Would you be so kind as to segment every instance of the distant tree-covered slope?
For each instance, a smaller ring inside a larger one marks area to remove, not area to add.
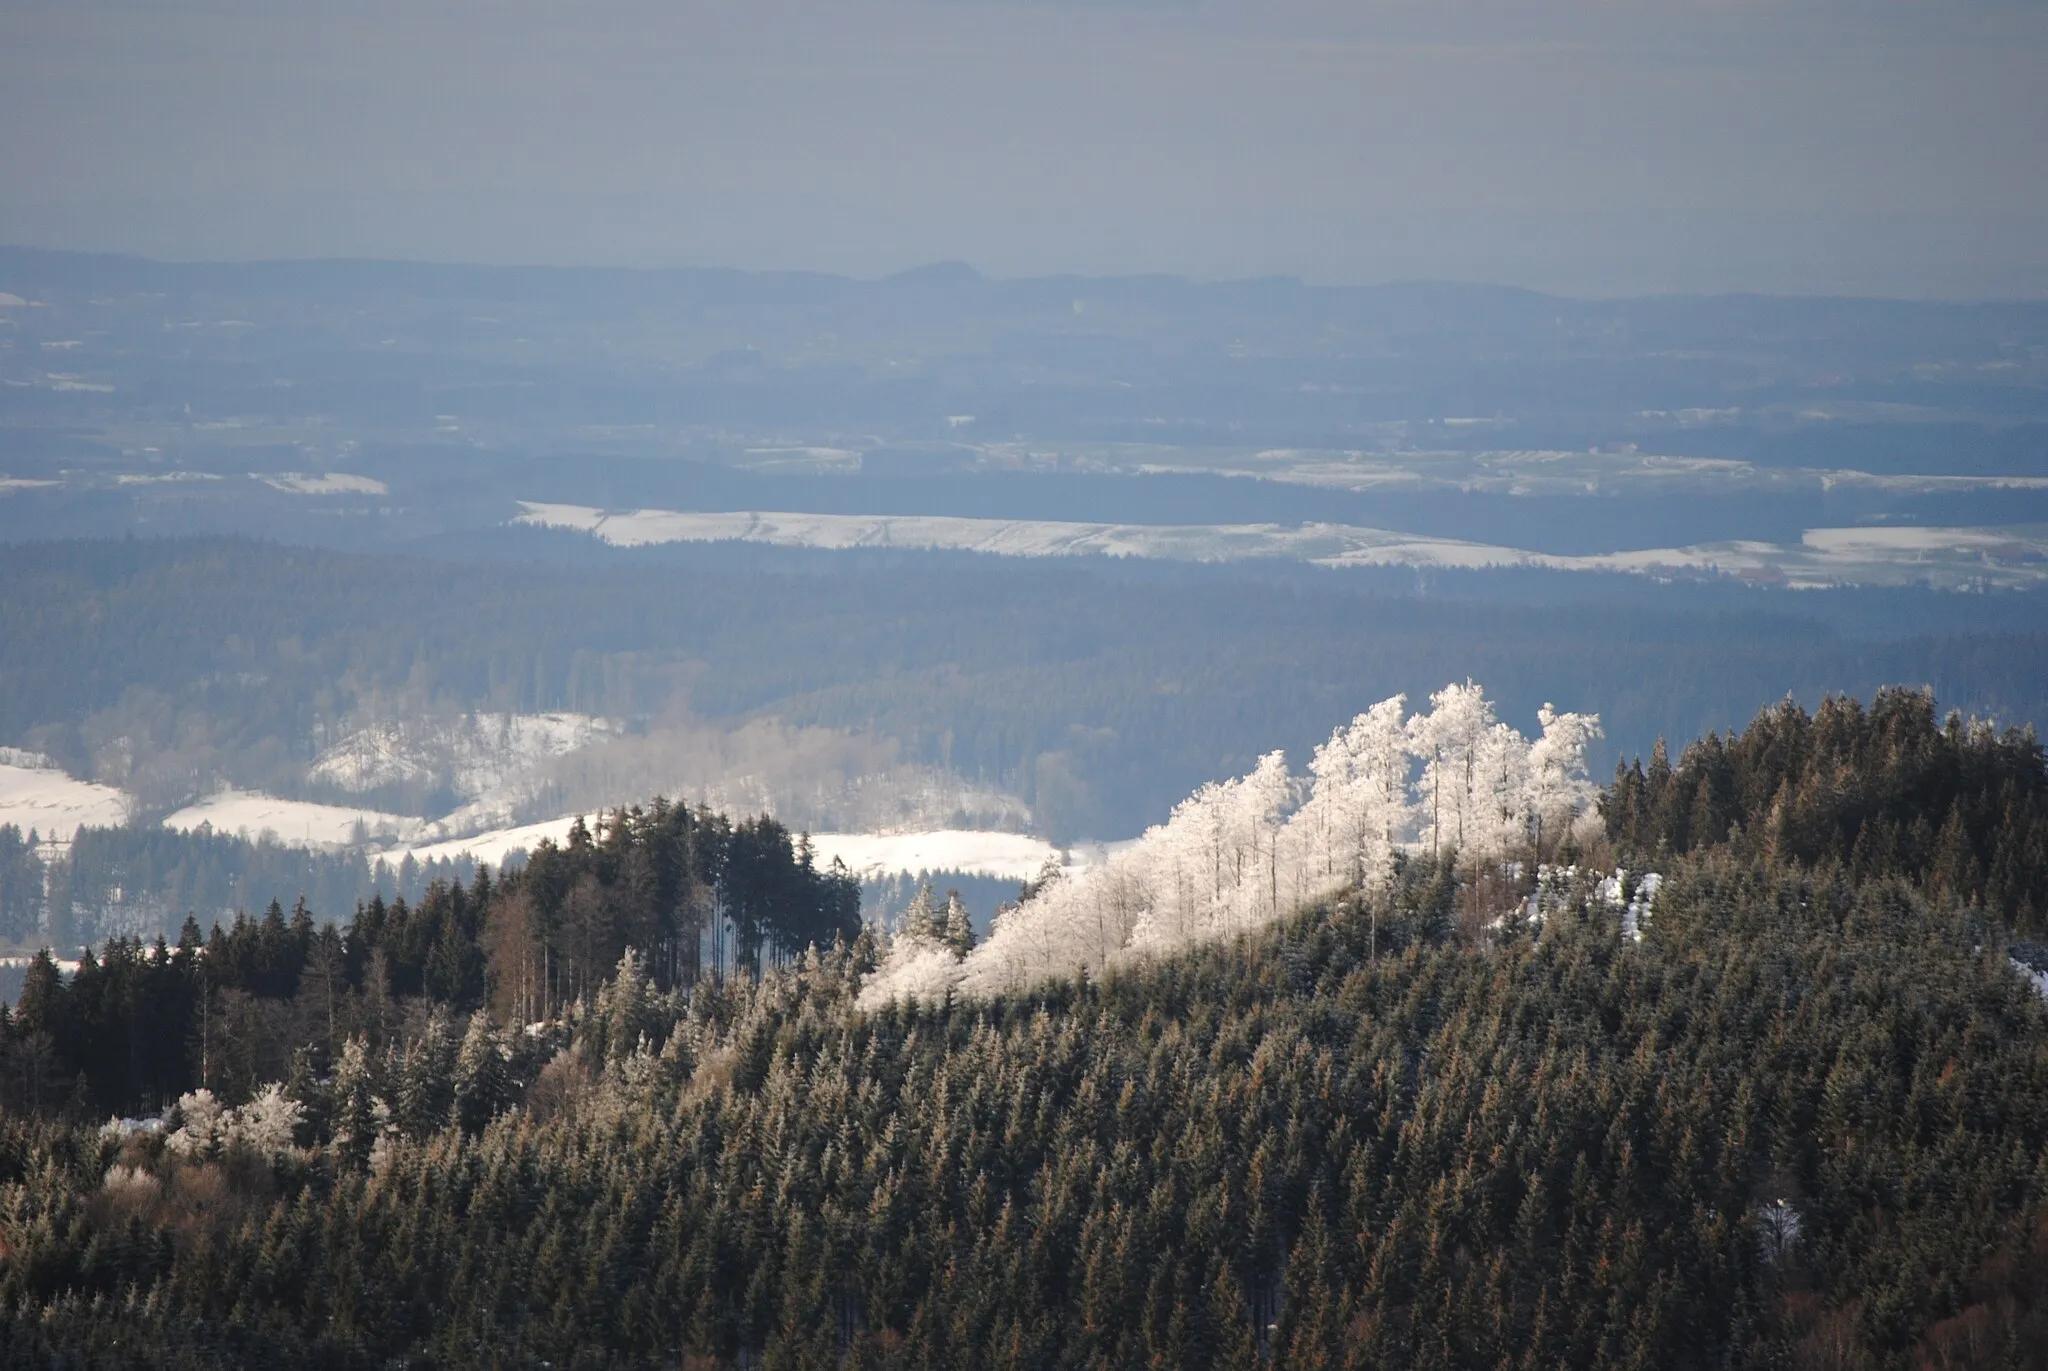
[[[867,1367],[2040,1367],[2048,1364],[2048,1004],[2005,920],[1929,870],[1858,868],[1850,827],[1815,825],[1802,845],[1655,832],[1631,767],[1605,807],[1623,851],[1657,850],[1666,880],[1631,936],[1597,871],[1552,872],[1537,922],[1520,915],[1531,869],[1412,859],[1377,893],[1355,892],[1248,937],[1022,993],[859,1011],[853,1002],[877,952],[869,937],[753,975],[676,983],[635,955],[533,1024],[504,1000],[506,960],[482,969],[500,1015],[452,1016],[428,952],[419,987],[334,1032],[314,1009],[308,1047],[269,1084],[245,1075],[183,1098],[157,1131],[95,1128],[89,1100],[0,1116],[0,1353],[17,1365],[436,1364]],[[2043,813],[2042,757],[2030,738],[1940,726],[1926,701],[1903,695],[1810,717],[1775,710],[1721,746],[1737,773],[1733,815],[1821,775],[1918,825],[1915,784],[1945,813]],[[293,928],[281,915],[191,960],[261,980]],[[1889,789],[1910,754],[1926,774]]]
[[[1888,681],[1931,685],[1957,707],[2012,723],[2048,719],[2048,633],[1968,633],[1970,601],[1951,596],[1957,633],[1849,638],[1792,611],[1819,601],[1758,596],[1706,612],[1650,595],[1534,606],[1329,575],[1280,580],[1169,569],[1046,565],[987,558],[619,558],[582,566],[363,556],[228,540],[0,545],[0,742],[31,745],[162,806],[222,780],[287,791],[304,777],[315,728],[354,711],[575,709],[630,717],[681,702],[715,721],[765,715],[896,738],[909,755],[1021,795],[1054,838],[1127,836],[1208,778],[1242,772],[1274,746],[1303,757],[1336,718],[1400,690],[1418,697],[1449,679],[1479,678],[1524,729],[1543,702],[1598,712],[1618,753],[1729,726],[1789,692],[1813,704],[1828,690],[1866,694]]]

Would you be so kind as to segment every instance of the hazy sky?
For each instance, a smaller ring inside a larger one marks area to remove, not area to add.
[[[1509,281],[1580,292],[1726,288],[2048,296],[2048,4],[2038,0],[1518,0],[1217,0],[871,3],[866,0],[323,0],[0,0],[0,240],[198,257],[366,255],[478,260],[804,267],[871,275],[937,259],[965,259],[994,274],[1163,270],[1208,276],[1289,273],[1324,282],[1436,277]]]

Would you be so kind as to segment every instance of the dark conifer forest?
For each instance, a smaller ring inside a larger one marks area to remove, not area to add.
[[[861,1008],[856,993],[884,951],[842,872],[823,872],[779,825],[670,806],[611,814],[515,871],[433,884],[417,902],[374,900],[337,925],[284,890],[262,915],[173,946],[110,942],[67,981],[39,961],[0,1031],[0,1358],[8,1366],[1290,1367],[2048,1367],[2048,1337],[2048,767],[2035,737],[1942,717],[1927,694],[1770,709],[1742,730],[1623,765],[1589,825],[1503,866],[1410,856],[1383,887],[1349,891],[1252,934],[992,996]]]

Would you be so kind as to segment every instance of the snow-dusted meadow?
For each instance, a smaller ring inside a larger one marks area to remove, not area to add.
[[[1381,563],[1476,567],[1538,564],[1537,554],[1482,544],[1342,525],[1313,523],[1291,528],[1276,524],[1146,525],[1043,520],[1009,520],[960,516],[823,514],[796,512],[692,512],[646,510],[612,513],[586,506],[524,502],[516,523],[582,530],[620,547],[679,542],[743,542],[826,549],[882,548],[968,551],[1015,557],[1105,556],[1208,562],[1278,559],[1337,564],[1373,558]]]
[[[820,833],[811,835],[814,859],[821,867],[840,860],[851,873],[863,878],[924,871],[947,871],[1023,882],[1037,875],[1050,862],[1057,866],[1066,864],[1067,854],[1046,841],[1024,834],[978,830],[949,829],[932,831],[876,834]]]
[[[1018,557],[1108,556],[1203,562],[1290,560],[1331,567],[1525,568],[1652,575],[1725,576],[1794,588],[1927,584],[1942,588],[2022,588],[2048,584],[2048,527],[1910,527],[1809,529],[1798,544],[1738,540],[1587,555],[1557,555],[1481,543],[1330,523],[1162,525],[1113,524],[943,516],[641,510],[614,512],[572,504],[524,502],[517,523],[579,530],[621,547],[680,542],[744,542],[823,549],[882,548],[967,551]]]
[[[280,798],[256,792],[228,789],[165,816],[163,827],[187,832],[207,825],[216,833],[241,834],[254,839],[270,833],[280,844],[319,848],[362,846],[402,839],[422,827],[421,819],[375,811]]]
[[[1545,833],[1559,834],[1582,813],[1596,791],[1585,771],[1586,748],[1600,733],[1597,716],[1542,709],[1533,740],[1502,721],[1480,687],[1468,681],[1434,693],[1427,711],[1409,716],[1403,696],[1382,701],[1339,728],[1316,750],[1305,777],[1291,772],[1282,753],[1270,753],[1246,776],[1206,785],[1176,807],[1170,817],[1093,869],[1049,883],[1033,899],[999,917],[988,939],[965,956],[924,938],[899,938],[862,997],[876,1007],[898,997],[991,992],[1083,968],[1096,969],[1266,925],[1312,900],[1356,884],[1369,890],[1389,879],[1396,851],[1457,852],[1470,859],[1498,858]]]
[[[530,852],[542,842],[565,843],[577,816],[568,815],[533,823],[496,829],[461,837],[411,845],[398,845],[372,854],[374,859],[384,861],[396,867],[409,857],[420,863],[469,857],[477,862],[500,865],[513,853]]]
[[[254,478],[278,490],[288,493],[322,496],[327,495],[385,495],[389,493],[387,484],[377,479],[355,474],[334,472],[318,473],[287,472],[265,475],[252,473]]]
[[[79,826],[112,827],[127,822],[131,804],[130,797],[116,788],[75,779],[39,755],[7,747],[0,750],[0,827],[15,826],[25,835],[34,830],[42,839],[68,842]]]

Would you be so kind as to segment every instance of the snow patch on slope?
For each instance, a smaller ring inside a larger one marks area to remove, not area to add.
[[[976,830],[945,829],[936,831],[880,834],[822,833],[811,835],[816,863],[824,867],[837,858],[855,875],[870,878],[924,871],[952,871],[1021,882],[1035,877],[1049,861],[1062,865],[1066,856],[1049,842],[1022,834]]]
[[[10,748],[0,750],[0,826],[16,826],[25,835],[33,829],[45,839],[68,841],[80,826],[105,827],[127,823],[131,805],[128,795],[111,787],[74,779],[38,754]]]
[[[402,839],[419,830],[423,821],[401,815],[279,798],[261,793],[228,789],[177,811],[163,819],[163,827],[187,832],[207,825],[216,832],[258,837],[267,832],[283,844],[322,848],[346,847],[369,841]]]
[[[513,852],[530,852],[545,840],[560,845],[565,844],[575,816],[565,816],[536,823],[504,828],[460,838],[392,848],[374,855],[374,859],[387,862],[395,868],[409,856],[421,863],[440,860],[454,860],[466,855],[479,862],[498,866]]]

